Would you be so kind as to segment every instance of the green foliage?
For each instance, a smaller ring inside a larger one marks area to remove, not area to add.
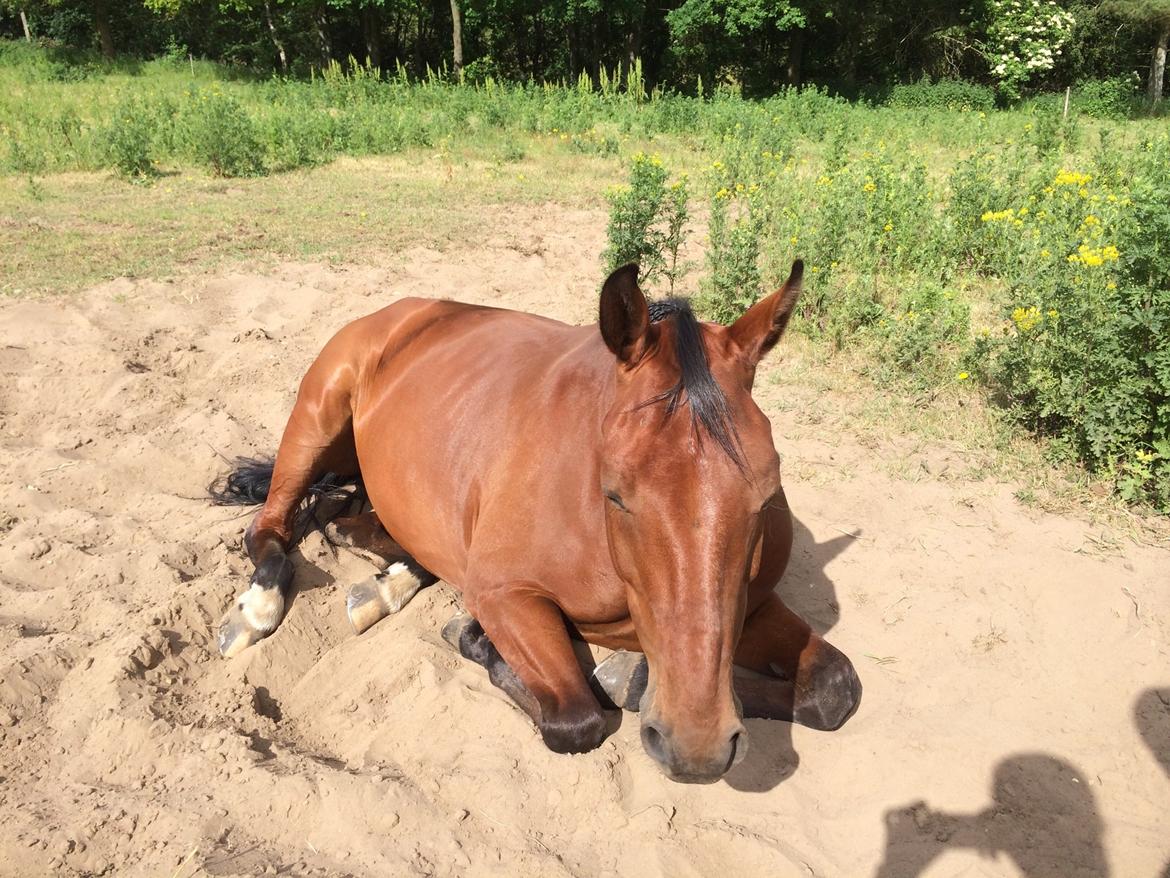
[[[129,178],[142,178],[154,175],[153,154],[154,136],[157,125],[156,114],[144,99],[131,93],[126,93],[113,111],[113,116],[105,130],[106,150],[106,160],[121,176]]]
[[[183,134],[193,157],[212,171],[216,176],[235,177],[256,176],[264,173],[263,151],[257,126],[241,103],[216,84],[193,93],[183,115]]]
[[[967,341],[969,332],[970,308],[961,296],[939,284],[925,283],[900,292],[891,310],[892,316],[882,316],[875,325],[878,355],[878,379],[893,383],[904,383],[919,389],[931,388],[946,384],[954,373],[953,365]]]
[[[436,76],[416,82],[404,73],[387,79],[365,64],[332,65],[308,80],[231,81],[214,65],[152,63],[141,73],[101,70],[69,84],[44,75],[38,50],[0,44],[0,163],[18,179],[60,171],[113,169],[126,176],[149,174],[151,168],[197,164],[224,176],[283,171],[347,155],[379,154],[433,144],[419,162],[482,148],[489,160],[517,161],[544,150],[592,157],[579,165],[605,168],[605,159],[655,140],[674,166],[698,169],[708,228],[698,305],[709,316],[729,322],[784,276],[795,256],[806,261],[806,289],[795,326],[840,348],[854,346],[872,355],[870,377],[892,386],[933,393],[982,386],[1021,426],[1049,439],[1055,452],[1113,478],[1122,496],[1169,510],[1170,334],[1170,146],[1154,120],[1104,124],[1076,112],[1089,86],[1077,92],[1068,122],[1063,119],[1062,95],[1034,99],[1017,111],[987,111],[988,94],[944,83],[911,85],[883,107],[858,107],[812,87],[752,102],[723,87],[707,98],[641,91],[636,77],[607,72],[603,83],[582,76],[571,85],[483,83],[458,85]],[[640,153],[629,160],[629,185],[611,193],[606,266],[638,260],[649,283],[673,292],[687,279],[681,252],[690,215],[686,175],[672,179],[660,160]]]
[[[988,0],[987,9],[988,14],[986,56],[1001,97],[1010,102],[1018,100],[1026,82],[1037,74],[1052,69],[1071,35],[1075,20],[1074,16],[1057,5],[1056,0]]]
[[[899,85],[893,88],[886,102],[888,106],[906,109],[940,109],[974,111],[991,111],[995,105],[995,94],[991,89],[968,81],[944,79],[932,83],[928,77],[916,83]]]
[[[1136,78],[1132,75],[1114,77],[1106,79],[1086,79],[1079,82],[1075,90],[1075,106],[1079,112],[1089,116],[1105,119],[1125,119],[1133,112],[1138,99]]]
[[[760,246],[763,218],[758,199],[759,188],[756,184],[746,185],[729,179],[722,164],[717,162],[714,168],[716,189],[710,201],[707,259],[708,273],[704,281],[699,303],[701,311],[712,320],[725,323],[731,322],[759,299],[762,290],[759,264]]]
[[[984,328],[976,338],[970,363],[1022,425],[1051,438],[1055,453],[1113,475],[1123,496],[1170,512],[1170,358],[1170,269],[1166,268],[1170,239],[1170,220],[1157,204],[1170,196],[1170,142],[1166,137],[1148,143],[1130,170],[1134,177],[1127,190],[1089,172],[1061,169],[1051,176],[1034,175],[1022,204],[983,214],[982,223],[990,229],[986,264],[1015,264],[999,324]]]
[[[803,5],[782,0],[778,3],[767,0],[736,0],[729,2],[714,0],[684,0],[664,15],[671,37],[671,59],[682,79],[689,83],[704,78],[708,81],[717,81],[721,74],[734,70],[741,80],[758,65],[759,59],[743,49],[749,45],[757,45],[769,35],[804,27],[808,24],[808,16]]]
[[[639,153],[632,158],[629,186],[616,187],[606,195],[611,209],[607,232],[607,246],[602,256],[606,272],[633,261],[640,265],[640,281],[648,286],[660,278],[667,282],[669,294],[673,292],[682,267],[679,261],[679,251],[685,232],[688,215],[688,198],[685,175],[668,186],[668,172],[658,157]]]

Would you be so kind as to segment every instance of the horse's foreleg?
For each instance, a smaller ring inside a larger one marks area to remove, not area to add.
[[[465,657],[486,667],[492,683],[509,695],[536,723],[548,748],[559,753],[585,752],[596,748],[605,737],[606,723],[602,708],[582,673],[559,606],[538,592],[521,589],[510,589],[481,596],[477,604],[478,620],[466,614],[458,615],[444,627],[443,636]]]
[[[358,472],[353,436],[349,386],[353,370],[329,355],[329,346],[305,376],[279,448],[266,502],[245,533],[245,545],[255,568],[249,588],[239,595],[219,625],[218,644],[222,656],[230,658],[274,631],[284,615],[286,589],[292,580],[293,568],[288,554],[297,512],[311,485],[327,472],[345,476]]]
[[[840,727],[855,710],[861,695],[861,686],[851,660],[813,631],[807,623],[784,605],[774,592],[747,618],[735,657],[735,665],[758,673],[756,677],[736,676],[736,691],[742,703],[744,716],[790,720],[812,728],[830,730]]]

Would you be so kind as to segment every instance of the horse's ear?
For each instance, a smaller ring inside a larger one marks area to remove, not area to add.
[[[777,342],[786,328],[802,289],[803,262],[797,259],[793,264],[790,276],[779,290],[756,303],[729,328],[730,337],[741,353],[753,366],[759,362]]]
[[[614,270],[604,282],[601,293],[599,322],[601,333],[606,344],[619,360],[625,363],[636,362],[643,352],[650,323],[647,302],[637,283],[639,268],[638,264],[628,264]]]

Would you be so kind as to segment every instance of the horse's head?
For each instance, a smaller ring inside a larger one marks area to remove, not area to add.
[[[608,278],[601,293],[600,326],[604,340],[617,359],[617,396],[604,421],[601,480],[609,548],[616,570],[626,584],[631,616],[649,665],[649,682],[641,704],[642,738],[647,751],[673,779],[693,781],[715,780],[737,763],[746,750],[746,737],[732,683],[733,658],[744,622],[748,584],[760,566],[763,511],[781,488],[779,464],[768,419],[750,397],[756,366],[783,333],[800,290],[802,264],[798,261],[782,289],[757,303],[730,327],[698,323],[684,305],[659,322],[653,322],[633,265],[620,268]]]

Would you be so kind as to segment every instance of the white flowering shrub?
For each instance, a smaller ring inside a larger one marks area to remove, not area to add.
[[[988,0],[988,39],[985,49],[985,55],[998,82],[997,89],[1002,96],[1010,101],[1018,100],[1022,86],[1035,74],[1052,69],[1065,44],[1070,38],[1075,21],[1074,16],[1058,6],[1054,0]]]

